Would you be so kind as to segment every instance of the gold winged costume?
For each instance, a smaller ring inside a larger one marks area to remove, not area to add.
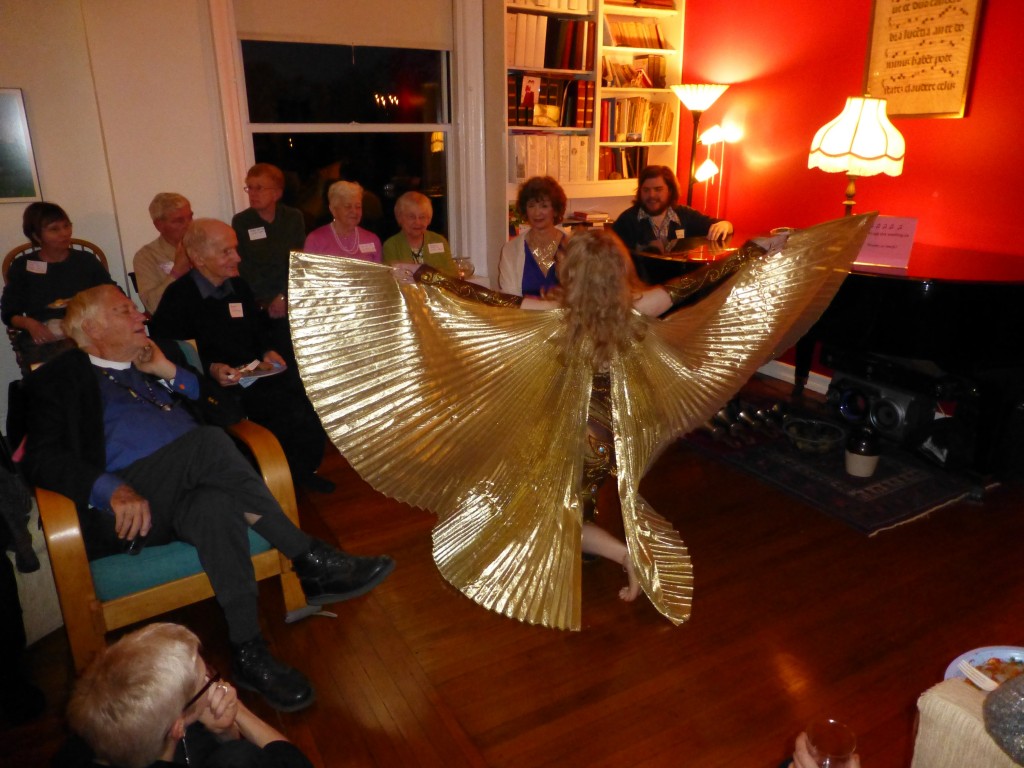
[[[307,392],[333,442],[356,471],[377,490],[400,501],[432,511],[439,517],[433,532],[433,556],[442,576],[476,603],[514,619],[559,628],[580,628],[582,502],[580,488],[593,372],[584,354],[566,362],[558,342],[564,326],[563,310],[533,311],[476,303],[428,285],[399,286],[388,267],[339,257],[292,253],[289,289],[289,314],[296,357]],[[644,592],[662,614],[678,625],[690,616],[693,579],[690,557],[677,531],[638,494],[639,481],[666,445],[708,420],[771,356],[790,347],[828,306],[868,233],[874,213],[837,220],[793,233],[780,251],[748,259],[718,288],[663,320],[649,320],[645,336],[611,361],[610,394],[619,497],[628,552]],[[693,288],[716,279],[715,264],[692,276]]]

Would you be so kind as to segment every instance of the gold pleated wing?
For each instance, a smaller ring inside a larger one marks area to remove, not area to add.
[[[689,616],[693,576],[687,550],[672,526],[652,509],[637,492],[640,480],[667,444],[701,425],[738,392],[754,372],[775,354],[791,347],[811,326],[831,301],[867,236],[875,213],[828,222],[793,234],[780,251],[747,261],[741,270],[702,301],[650,325],[646,337],[616,361],[612,371],[612,402],[619,489],[626,540],[644,591],[662,614],[678,624]]]
[[[576,497],[580,476],[591,376],[583,362],[564,367],[553,341],[563,326],[562,311],[534,312],[485,306],[461,300],[431,286],[398,286],[388,267],[355,260],[294,253],[290,270],[289,311],[294,347],[303,382],[329,436],[355,470],[376,489],[400,501],[432,511],[440,517],[433,533],[435,562],[445,578],[477,603],[515,619],[560,628],[579,628],[581,512]]]

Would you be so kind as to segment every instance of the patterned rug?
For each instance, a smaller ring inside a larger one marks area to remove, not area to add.
[[[869,478],[857,478],[845,472],[845,451],[842,445],[824,454],[801,452],[784,435],[750,431],[745,441],[734,440],[729,443],[713,439],[707,432],[699,431],[687,436],[685,443],[702,454],[726,462],[780,488],[820,510],[869,535],[915,520],[939,508],[981,492],[978,484],[935,465],[892,443],[884,443],[877,471]]]

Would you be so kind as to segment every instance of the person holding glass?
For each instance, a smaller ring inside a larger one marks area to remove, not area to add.
[[[8,272],[0,306],[0,315],[7,326],[20,331],[14,343],[25,368],[44,362],[75,344],[65,339],[59,324],[68,301],[78,292],[94,286],[113,282],[103,264],[91,253],[71,248],[73,228],[67,213],[58,205],[48,202],[34,202],[27,206],[23,214],[23,232],[37,250],[13,261]]]
[[[409,191],[398,197],[395,206],[395,217],[402,230],[385,241],[383,245],[383,264],[407,263],[426,264],[435,268],[448,275],[459,275],[459,269],[452,256],[450,246],[445,237],[428,229],[433,213],[431,201],[426,195],[416,191]]]
[[[359,226],[363,213],[363,188],[358,183],[341,180],[334,183],[328,188],[328,206],[334,218],[331,222],[310,232],[306,238],[303,250],[308,253],[341,256],[379,263],[382,259],[382,247],[378,236]]]
[[[522,296],[539,296],[558,285],[556,262],[563,251],[568,238],[557,225],[563,220],[567,205],[567,196],[557,181],[549,176],[530,178],[519,187],[515,206],[529,228],[503,245],[499,259],[499,290],[505,293]]]
[[[93,753],[88,764],[136,768],[177,765],[258,765],[273,768],[308,768],[312,764],[281,732],[257,716],[238,698],[236,689],[202,658],[199,637],[183,626],[167,623],[155,623],[132,632],[101,652],[77,682],[68,704],[67,717],[71,729],[86,745],[72,741],[66,744],[54,765],[80,764],[78,755]]]

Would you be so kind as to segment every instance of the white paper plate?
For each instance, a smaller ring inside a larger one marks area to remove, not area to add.
[[[1006,661],[1019,661],[1024,662],[1024,647],[1014,646],[989,646],[975,649],[962,654],[953,660],[946,669],[944,679],[963,678],[964,676],[956,667],[961,660],[966,660],[974,666],[978,666],[990,659],[997,658]]]

